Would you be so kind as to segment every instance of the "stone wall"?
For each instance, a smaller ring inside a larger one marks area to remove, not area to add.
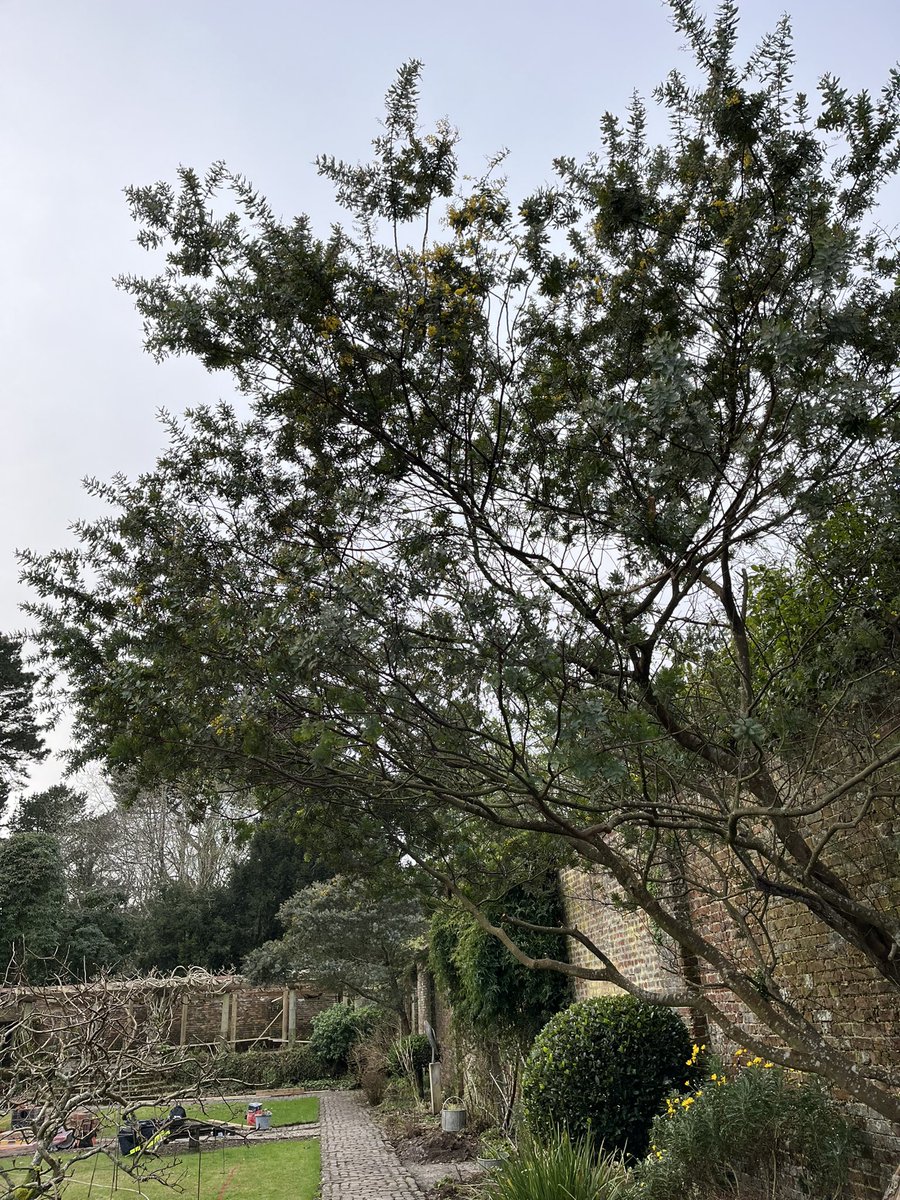
[[[445,999],[436,989],[433,976],[427,964],[423,962],[418,965],[413,1006],[414,1016],[413,1031],[425,1035],[425,1020],[430,1023],[437,1039],[440,1051],[442,1086],[445,1095],[461,1094],[464,1088],[461,1060],[453,1028],[452,1011]]]

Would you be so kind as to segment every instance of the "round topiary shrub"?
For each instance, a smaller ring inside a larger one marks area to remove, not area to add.
[[[589,1134],[608,1151],[621,1150],[633,1158],[640,1158],[648,1148],[650,1127],[667,1093],[690,1077],[686,1063],[691,1054],[691,1042],[685,1025],[673,1010],[644,1004],[631,997],[595,998],[575,1004],[555,1015],[537,1036],[525,1067],[522,1096],[523,1112],[528,1128],[539,1137],[548,1137],[561,1128],[577,1139]]]

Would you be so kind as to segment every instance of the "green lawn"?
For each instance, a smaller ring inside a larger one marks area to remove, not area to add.
[[[184,1153],[174,1165],[169,1184],[175,1184],[192,1200],[256,1200],[263,1194],[267,1200],[312,1200],[318,1193],[320,1178],[320,1149],[318,1139],[286,1141]],[[117,1168],[104,1154],[79,1165],[67,1192],[68,1200],[102,1200],[113,1195],[135,1195],[136,1181]],[[148,1182],[140,1186],[140,1194],[148,1200],[170,1200],[178,1194],[162,1183]],[[154,1161],[162,1167],[172,1166],[172,1160],[166,1156]]]
[[[272,1127],[293,1124],[306,1124],[316,1122],[319,1117],[319,1101],[317,1096],[300,1096],[262,1100],[266,1108],[272,1112]],[[237,1101],[211,1101],[202,1109],[196,1105],[187,1106],[188,1116],[201,1119],[205,1116],[212,1120],[236,1123],[249,1130],[245,1123],[247,1107],[247,1100]],[[171,1105],[165,1107],[147,1106],[138,1109],[134,1115],[136,1119],[158,1118],[167,1116]],[[114,1132],[120,1122],[116,1113],[105,1113],[103,1119],[103,1129]]]
[[[272,1111],[272,1126],[315,1123],[319,1117],[319,1097],[305,1095],[292,1097],[264,1100],[265,1107]],[[246,1101],[231,1103],[221,1101],[209,1103],[206,1107],[205,1115],[211,1119],[244,1125],[246,1116]],[[101,1127],[105,1135],[114,1136],[120,1122],[118,1113],[103,1109],[101,1116]],[[136,1116],[140,1119],[154,1118],[167,1115],[169,1108],[147,1107],[138,1110]],[[0,1116],[0,1131],[8,1130],[11,1118],[8,1112]],[[202,1118],[205,1113],[199,1107],[191,1106],[188,1110],[189,1116]]]
[[[266,1109],[272,1112],[272,1126],[316,1122],[319,1117],[319,1099],[314,1096],[298,1096],[286,1098],[261,1099]],[[207,1104],[204,1112],[194,1106],[188,1109],[188,1115],[192,1117],[201,1117],[205,1115],[213,1120],[228,1121],[244,1124],[246,1116],[246,1100],[239,1103],[217,1102]]]

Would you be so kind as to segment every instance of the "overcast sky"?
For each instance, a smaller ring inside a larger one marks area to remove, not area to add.
[[[382,97],[398,65],[411,56],[423,60],[422,112],[426,123],[445,115],[461,130],[461,163],[474,172],[501,146],[510,149],[507,170],[514,194],[521,195],[550,178],[555,155],[581,156],[597,146],[598,121],[605,110],[621,112],[633,89],[647,94],[673,66],[688,64],[661,0],[460,0],[439,4],[401,0],[254,0],[0,0],[0,262],[0,343],[3,415],[0,454],[0,630],[22,628],[16,548],[46,550],[68,543],[70,522],[95,512],[80,488],[83,477],[137,472],[151,466],[163,440],[154,414],[229,395],[227,380],[184,360],[157,366],[142,352],[140,326],[128,298],[114,290],[113,276],[150,266],[135,244],[122,187],[171,178],[180,163],[203,169],[218,158],[247,175],[285,217],[304,210],[323,231],[334,217],[328,188],[315,174],[314,158],[322,152],[353,160],[364,157],[378,126]],[[792,6],[799,84],[810,91],[823,71],[839,75],[850,87],[880,88],[900,54],[900,2],[893,0],[796,0]],[[785,6],[773,0],[744,0],[742,31],[747,43],[773,25]],[[48,763],[38,782],[52,782],[59,770]]]

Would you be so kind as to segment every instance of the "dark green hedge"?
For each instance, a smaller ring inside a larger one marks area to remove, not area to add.
[[[321,1079],[330,1073],[316,1054],[305,1044],[298,1044],[278,1051],[230,1051],[216,1055],[206,1066],[211,1067],[218,1081],[227,1086],[231,1080],[256,1088],[277,1088],[303,1084]]]

